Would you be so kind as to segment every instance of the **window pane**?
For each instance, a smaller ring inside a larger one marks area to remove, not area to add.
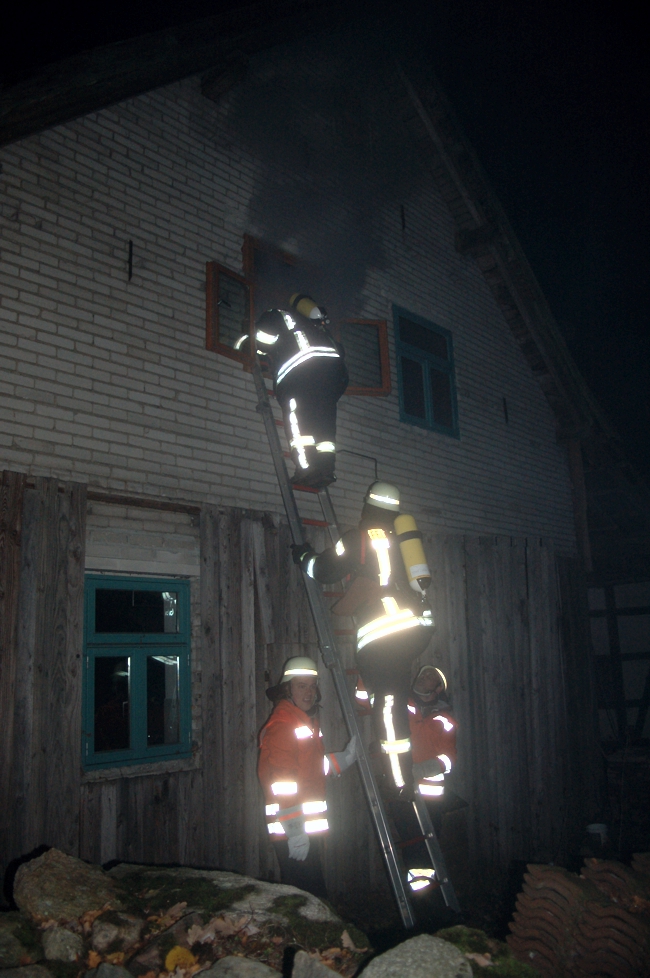
[[[179,657],[175,656],[152,655],[147,657],[147,746],[163,744],[175,744],[179,742]]]
[[[125,590],[96,588],[95,633],[175,633],[179,631],[177,596],[177,592],[162,592],[150,590]]]
[[[424,385],[422,368],[421,364],[405,357],[401,357],[400,365],[402,374],[403,400],[405,413],[414,417],[425,419],[426,415]]]
[[[650,615],[644,615],[624,616],[620,615],[617,617],[620,648],[621,653],[646,653],[650,655]]]
[[[619,585],[614,588],[616,604],[618,608],[627,607],[650,607],[650,582],[646,582],[624,585]]]
[[[588,590],[589,610],[606,610],[605,592],[604,589],[598,588],[591,588]]]
[[[374,327],[366,324],[343,323],[340,328],[341,340],[344,346],[346,363],[348,368],[350,379],[350,386],[357,387],[381,387],[382,382],[380,357],[379,336],[378,330]]]
[[[400,340],[445,360],[448,360],[448,349],[446,337],[440,333],[400,316],[399,323]]]
[[[434,423],[444,425],[451,428],[453,423],[450,379],[448,374],[432,367],[430,367],[430,373],[431,395],[432,399],[433,419]]]
[[[649,669],[649,662],[645,660],[622,661],[622,666],[625,700],[639,700],[643,695],[644,691]]]
[[[220,272],[219,277],[219,293],[217,298],[219,331],[219,341],[223,344],[234,347],[237,340],[244,334],[248,334],[250,330],[249,311],[249,286]]]
[[[126,749],[130,748],[130,659],[126,657],[111,657],[95,657],[94,738],[96,752]]]
[[[609,646],[609,639],[608,626],[606,618],[591,618],[590,622],[591,628],[591,634],[593,649],[594,653],[598,655],[609,655],[610,651]]]

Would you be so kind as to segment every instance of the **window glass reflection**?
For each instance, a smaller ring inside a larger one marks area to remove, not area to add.
[[[97,588],[95,594],[95,633],[119,633],[140,634],[177,633],[179,629],[177,593],[148,590],[129,590]]]
[[[129,749],[130,745],[130,659],[127,657],[105,656],[95,658],[94,736],[95,752]]]
[[[147,745],[174,744],[179,743],[179,656],[152,655],[147,657]]]

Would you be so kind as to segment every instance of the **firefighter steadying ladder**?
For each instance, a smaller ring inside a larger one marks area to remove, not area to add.
[[[308,543],[294,548],[294,558],[312,578],[322,583],[332,583],[353,574],[353,580],[348,592],[331,608],[334,613],[354,616],[357,627],[356,640],[357,665],[366,688],[374,694],[373,717],[378,738],[388,759],[393,783],[407,795],[413,792],[412,759],[407,706],[410,694],[412,661],[427,648],[433,629],[433,619],[424,595],[432,580],[413,516],[399,513],[399,490],[387,482],[375,481],[367,491],[358,528],[347,531],[336,545],[317,555]]]
[[[270,309],[263,313],[257,322],[255,338],[257,352],[268,360],[274,378],[274,391],[283,412],[285,427],[296,469],[292,482],[315,488],[324,488],[335,481],[336,406],[348,383],[348,374],[343,357],[343,347],[332,338],[327,328],[329,322],[326,311],[307,295],[295,294],[290,299],[290,310]],[[238,345],[248,338],[242,336]]]

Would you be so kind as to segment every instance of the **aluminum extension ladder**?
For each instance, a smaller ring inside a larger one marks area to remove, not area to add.
[[[303,572],[303,578],[324,664],[331,673],[349,736],[357,736],[358,754],[357,765],[404,928],[413,928],[416,922],[407,889],[406,874],[391,835],[386,813],[361,736],[354,707],[351,701],[345,674],[337,652],[334,631],[320,585]],[[267,389],[258,359],[255,358],[252,369],[258,400],[257,410],[262,416],[293,542],[298,545],[304,543],[303,525],[296,502]],[[413,806],[445,904],[453,911],[461,913],[454,889],[447,872],[442,852],[425,803],[420,795],[416,794]],[[338,526],[328,489],[316,491],[332,542],[336,544],[340,536]]]

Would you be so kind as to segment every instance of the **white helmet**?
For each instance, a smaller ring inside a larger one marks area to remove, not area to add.
[[[302,676],[318,676],[317,666],[311,658],[305,657],[293,657],[288,659],[284,666],[283,673],[279,684],[289,681],[295,677]]]
[[[442,685],[445,693],[447,689],[447,683],[446,678],[441,669],[432,665],[423,665],[419,671],[412,685],[413,691],[421,694],[431,692],[431,691],[421,686],[421,680],[426,676],[433,673],[436,685]]]
[[[382,481],[375,481],[369,487],[364,498],[366,504],[397,513],[399,510],[400,501],[399,496],[399,489],[392,484]]]

